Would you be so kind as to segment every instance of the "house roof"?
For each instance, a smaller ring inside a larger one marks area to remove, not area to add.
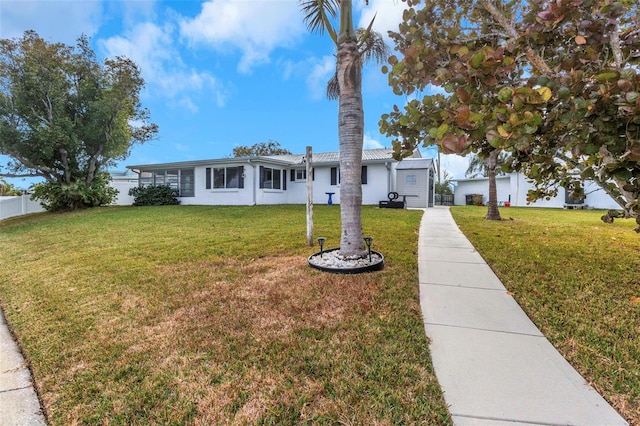
[[[389,161],[397,161],[393,159],[393,149],[389,148],[381,148],[377,149],[363,149],[362,161],[366,163],[371,163]],[[339,163],[340,157],[340,152],[328,152],[312,153],[313,164],[319,164],[317,165]],[[299,155],[280,155],[267,157],[273,159],[277,159],[289,162],[292,164],[301,164],[305,156],[301,154]],[[420,153],[417,149],[413,156],[420,156]]]
[[[406,158],[397,165],[397,170],[422,169],[427,169],[434,168],[434,160],[427,158]]]
[[[214,164],[242,164],[250,162],[261,162],[285,166],[292,166],[303,164],[304,154],[298,154],[296,155],[258,156],[252,157],[239,157],[189,161],[126,166],[127,169],[144,170],[190,167]],[[368,149],[363,150],[362,162],[366,164],[370,164],[378,162],[397,161],[393,159],[393,149],[388,148]],[[321,152],[312,154],[313,161],[313,165],[339,164],[340,152]],[[415,157],[421,157],[420,153],[417,149],[414,154]]]

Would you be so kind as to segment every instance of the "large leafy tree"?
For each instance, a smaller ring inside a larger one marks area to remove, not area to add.
[[[43,204],[52,210],[70,210],[109,203],[114,193],[107,188],[106,168],[125,158],[133,144],[146,142],[157,134],[157,126],[149,122],[149,112],[141,107],[139,95],[144,83],[137,66],[130,60],[120,57],[99,62],[85,37],[80,37],[75,46],[47,42],[30,30],[20,39],[0,39],[0,153],[11,158],[0,166],[0,175],[8,177],[42,177],[46,183],[36,185],[36,196],[43,200]]]
[[[261,156],[282,155],[291,154],[291,152],[285,148],[282,148],[279,142],[271,140],[267,142],[263,142],[257,143],[251,146],[240,146],[233,148],[233,156],[236,157]]]
[[[529,194],[530,200],[555,194],[560,185],[580,195],[583,179],[592,179],[616,200],[626,215],[638,217],[640,188],[640,74],[638,70],[640,55],[639,4],[634,1],[580,0],[530,1],[468,0],[405,0],[408,6],[398,32],[392,35],[402,57],[390,57],[389,81],[397,94],[408,94],[424,90],[430,85],[442,87],[446,93],[413,98],[402,110],[397,107],[381,119],[381,130],[404,138],[396,144],[399,155],[409,152],[418,142],[437,143],[447,152],[460,153],[477,152],[490,159],[492,150],[512,152],[514,168],[524,171],[536,184],[536,189]]]
[[[313,32],[328,33],[336,48],[336,73],[328,84],[327,93],[329,98],[338,99],[338,127],[340,158],[341,186],[340,193],[341,229],[340,254],[347,259],[361,257],[365,255],[361,216],[362,199],[361,172],[364,128],[364,113],[362,97],[362,68],[365,61],[370,59],[381,60],[386,57],[386,47],[380,35],[371,30],[373,20],[368,28],[356,31],[353,24],[353,9],[352,0],[301,0],[300,4],[308,27]],[[338,30],[333,25],[334,19],[338,19]]]

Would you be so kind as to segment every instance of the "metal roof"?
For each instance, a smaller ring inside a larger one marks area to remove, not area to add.
[[[147,170],[173,168],[191,167],[214,164],[232,164],[254,162],[261,162],[286,166],[294,166],[303,164],[304,154],[297,154],[293,155],[260,156],[250,157],[235,157],[215,159],[176,162],[126,166],[127,169],[142,169]],[[364,149],[362,159],[363,163],[371,163],[393,161],[393,149],[387,148],[382,148],[378,149]],[[313,165],[332,164],[339,164],[340,152],[321,152],[312,154]],[[414,155],[420,157],[420,153],[417,149]]]
[[[434,167],[434,163],[432,159],[426,158],[405,158],[397,165],[396,170],[422,169],[429,169]]]
[[[393,150],[388,148],[382,148],[380,149],[373,149],[363,150],[362,159],[363,162],[385,161],[393,160]],[[312,153],[313,164],[334,163],[339,163],[340,157],[340,152],[322,152],[318,153]],[[267,157],[274,159],[279,159],[290,162],[293,164],[301,163],[305,155],[278,155]]]

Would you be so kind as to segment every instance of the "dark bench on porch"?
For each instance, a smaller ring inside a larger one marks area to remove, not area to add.
[[[401,209],[406,208],[406,197],[417,197],[417,195],[413,195],[409,194],[403,195],[399,194],[396,192],[390,192],[388,195],[389,201],[379,201],[379,208],[392,208]],[[401,195],[403,201],[396,201]]]

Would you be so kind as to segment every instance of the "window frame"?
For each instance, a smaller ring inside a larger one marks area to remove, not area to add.
[[[264,190],[271,191],[284,191],[287,189],[286,186],[287,179],[286,178],[286,172],[284,169],[264,166],[260,166],[259,171],[259,188]],[[269,181],[270,186],[265,185]],[[277,187],[273,184],[277,181]],[[276,177],[276,173],[277,175],[277,180]]]
[[[306,182],[307,178],[306,169],[302,168],[298,168],[296,169],[291,169],[290,172],[290,181],[295,182]]]
[[[222,166],[216,167],[214,166],[205,168],[205,189],[213,191],[236,191],[240,189],[244,189],[244,182],[245,168],[242,166]],[[222,184],[221,186],[215,182],[222,176]],[[236,182],[236,185],[230,186],[232,182]],[[233,170],[233,174],[229,172]]]
[[[139,187],[150,186],[168,186],[178,192],[178,197],[195,197],[195,168],[173,168],[169,169],[158,169],[141,171],[138,180]]]

